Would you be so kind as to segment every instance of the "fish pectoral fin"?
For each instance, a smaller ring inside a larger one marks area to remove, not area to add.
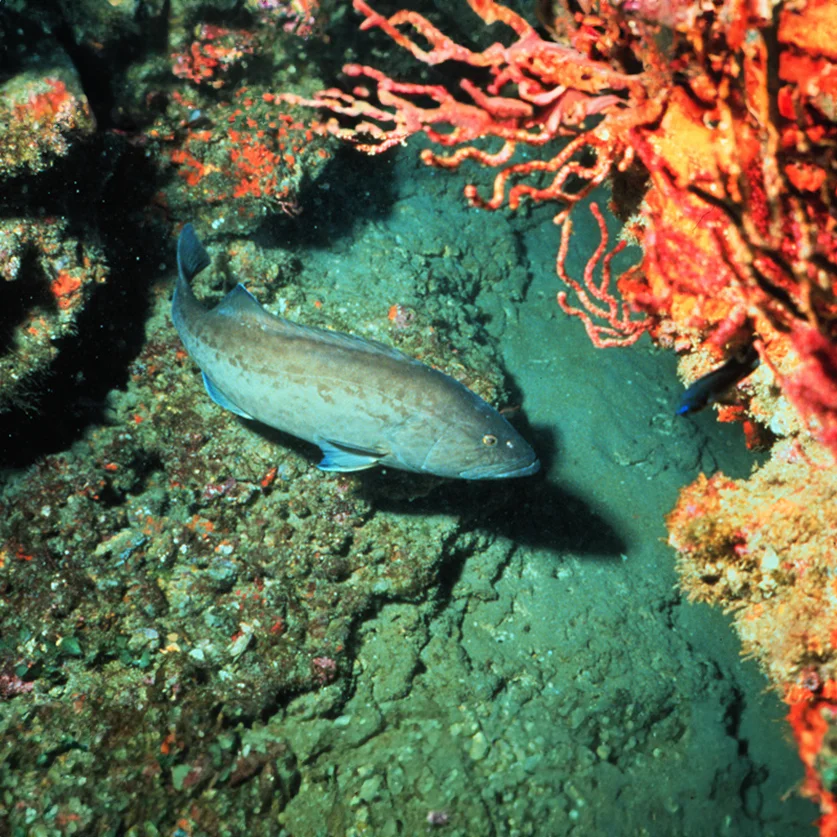
[[[360,448],[331,440],[322,439],[318,437],[314,441],[321,449],[323,453],[323,459],[317,464],[320,469],[325,471],[348,472],[367,469],[375,466],[386,453],[367,449]]]
[[[220,406],[246,419],[252,419],[253,417],[244,411],[235,404],[223,393],[216,386],[205,372],[202,372],[203,383],[208,394],[213,401]]]

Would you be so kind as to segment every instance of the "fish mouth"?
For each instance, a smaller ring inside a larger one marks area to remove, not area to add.
[[[498,479],[524,477],[537,473],[540,469],[540,461],[536,458],[528,459],[511,464],[501,463],[475,467],[464,471],[459,474],[460,478],[473,480],[480,479]]]

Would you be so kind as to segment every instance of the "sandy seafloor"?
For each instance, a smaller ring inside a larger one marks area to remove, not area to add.
[[[665,543],[664,516],[699,470],[745,476],[753,465],[739,428],[717,425],[711,412],[689,420],[673,416],[681,386],[674,375],[674,357],[643,341],[631,349],[596,350],[578,320],[568,320],[557,307],[554,265],[559,235],[550,205],[516,213],[469,210],[460,192],[468,174],[438,172],[417,163],[419,141],[376,162],[387,201],[371,196],[370,220],[354,223],[354,238],[313,250],[304,258],[304,274],[339,275],[341,260],[383,260],[412,253],[446,253],[452,270],[487,274],[476,302],[516,389],[544,470],[537,478],[496,483],[495,491],[507,496],[508,519],[496,521],[500,537],[486,553],[470,558],[447,579],[444,605],[390,604],[362,625],[353,695],[335,719],[306,720],[306,697],[290,705],[285,730],[297,751],[310,753],[299,794],[288,805],[284,823],[290,835],[367,834],[384,837],[437,831],[420,820],[423,813],[443,812],[448,822],[437,833],[456,835],[648,835],[785,837],[814,834],[815,807],[794,794],[803,772],[783,720],[783,707],[752,661],[744,661],[724,614],[686,601],[677,588],[673,552]],[[578,208],[568,268],[577,277],[599,233],[586,209]],[[323,820],[336,787],[349,798],[352,817]],[[423,797],[406,800],[400,789],[417,781]]]
[[[492,547],[442,571],[439,585],[425,601],[387,603],[360,623],[351,689],[325,707],[318,691],[292,698],[270,722],[298,759],[301,782],[275,826],[275,834],[295,837],[440,834],[474,837],[502,835],[795,837],[814,834],[815,808],[794,793],[803,773],[782,719],[783,707],[753,662],[743,661],[725,615],[686,601],[676,587],[673,552],[665,543],[664,516],[699,470],[745,475],[753,463],[737,427],[719,427],[710,413],[693,419],[674,418],[678,392],[673,356],[643,342],[629,350],[593,349],[579,321],[566,318],[555,305],[558,231],[551,221],[554,207],[491,213],[467,208],[460,192],[469,174],[489,183],[487,172],[443,173],[418,164],[418,142],[363,166],[377,173],[369,194],[349,194],[324,181],[312,187],[325,208],[310,246],[299,250],[299,284],[324,287],[330,305],[341,296],[341,278],[372,264],[378,276],[414,274],[430,260],[436,271],[473,274],[480,290],[474,301],[523,409],[521,428],[541,454],[542,475],[494,484],[508,515],[494,520]],[[570,267],[575,276],[599,238],[588,212],[577,209]],[[404,301],[399,284],[376,281],[369,291],[392,304]],[[153,314],[163,324],[167,302]],[[346,298],[366,292],[354,284]],[[262,231],[258,244],[273,244]],[[430,825],[431,812],[445,824]]]

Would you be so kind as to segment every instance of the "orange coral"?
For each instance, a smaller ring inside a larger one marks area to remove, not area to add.
[[[682,492],[674,510],[668,515],[669,543],[677,550],[680,581],[690,598],[718,604],[735,611],[735,624],[746,654],[757,657],[772,682],[786,688],[799,683],[805,672],[813,667],[821,679],[837,679],[837,646],[831,642],[837,635],[837,518],[837,476],[823,447],[811,441],[784,440],[776,444],[773,457],[747,480],[731,480],[718,473],[709,479],[703,476]]]
[[[60,308],[69,308],[73,303],[73,297],[83,284],[81,279],[65,270],[61,270],[51,284],[51,290],[57,301]]]
[[[66,155],[74,139],[92,134],[95,124],[88,102],[80,91],[72,92],[63,78],[56,76],[45,76],[34,81],[26,75],[11,79],[0,87],[0,172],[37,173],[53,161]]]
[[[210,24],[203,24],[197,28],[197,37],[185,52],[172,54],[173,64],[172,72],[178,77],[187,79],[199,85],[205,83],[215,88],[223,87],[227,82],[226,75],[248,55],[254,53],[253,35],[245,30],[233,30]]]
[[[790,706],[788,718],[799,748],[800,756],[805,766],[805,780],[801,791],[819,804],[823,814],[818,823],[821,837],[837,837],[837,744],[837,682],[830,680],[820,686],[817,695],[806,689],[798,689],[786,699]]]
[[[328,156],[321,139],[313,134],[309,127],[286,113],[271,111],[274,100],[273,94],[251,95],[245,87],[234,93],[233,102],[214,105],[213,118],[227,129],[213,131],[199,127],[186,131],[176,147],[167,152],[182,182],[195,191],[204,207],[219,207],[231,201],[242,216],[256,216],[268,208],[292,214],[296,212],[295,193],[304,169],[310,172]],[[187,113],[194,109],[189,101],[181,97],[178,103]]]

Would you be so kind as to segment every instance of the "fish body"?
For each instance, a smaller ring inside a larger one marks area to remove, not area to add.
[[[207,310],[193,295],[189,282],[211,262],[190,224],[183,228],[178,244],[178,278],[172,302],[172,319],[186,349],[202,371],[207,392],[214,401],[229,410],[318,445],[324,454],[318,467],[331,471],[355,471],[379,465],[448,477],[486,479],[526,476],[540,469],[534,450],[495,409],[454,379],[384,345],[347,334],[297,324],[268,313],[242,285],[238,285],[213,310]]]
[[[759,363],[758,351],[751,345],[728,359],[725,363],[693,382],[682,394],[676,410],[678,416],[700,411],[708,405],[718,401],[734,386],[754,371]]]

